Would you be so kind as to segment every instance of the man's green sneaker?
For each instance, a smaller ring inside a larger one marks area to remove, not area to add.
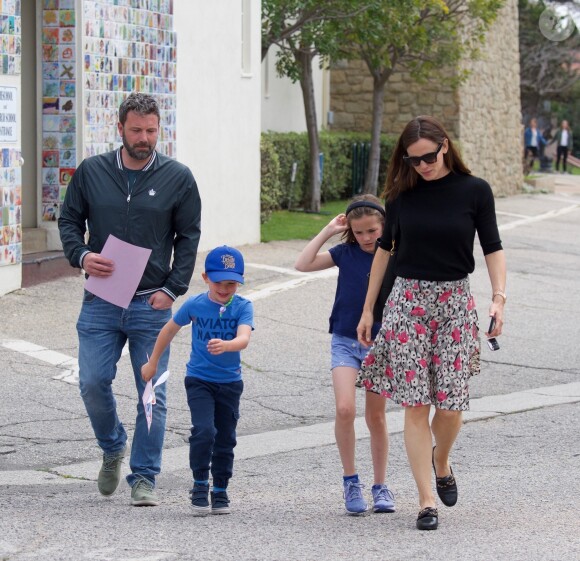
[[[103,462],[98,475],[98,488],[100,493],[105,496],[110,496],[115,492],[119,484],[121,476],[121,467],[126,450],[124,447],[121,451],[111,454],[103,453]]]
[[[131,505],[136,506],[156,506],[159,504],[159,500],[155,492],[152,484],[147,480],[140,477],[132,488],[131,495]]]

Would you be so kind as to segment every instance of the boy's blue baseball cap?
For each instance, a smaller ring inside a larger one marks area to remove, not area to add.
[[[234,248],[225,245],[216,248],[209,252],[205,261],[205,271],[210,281],[215,282],[230,280],[243,284],[244,280],[243,276],[244,272],[244,261],[241,252]]]

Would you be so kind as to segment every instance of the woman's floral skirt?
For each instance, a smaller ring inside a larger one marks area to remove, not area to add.
[[[386,303],[381,328],[360,369],[356,384],[405,406],[417,406],[431,404],[442,410],[469,410],[469,378],[480,372],[480,347],[478,321],[474,298],[470,291],[468,278],[457,281],[422,281],[397,277],[392,291]]]

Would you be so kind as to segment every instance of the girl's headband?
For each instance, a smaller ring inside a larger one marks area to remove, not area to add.
[[[357,208],[363,207],[367,207],[372,208],[379,211],[385,217],[385,210],[382,206],[375,203],[371,201],[357,201],[350,204],[347,208],[345,214],[347,215],[353,210]]]

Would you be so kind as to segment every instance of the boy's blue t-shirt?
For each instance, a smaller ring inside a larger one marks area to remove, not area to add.
[[[186,375],[216,383],[228,383],[242,380],[241,367],[241,351],[227,352],[217,355],[211,355],[207,349],[207,343],[212,339],[232,340],[236,337],[238,325],[249,325],[253,330],[253,302],[235,294],[231,304],[227,306],[220,317],[219,313],[221,305],[210,300],[206,292],[189,298],[172,318],[180,327],[192,323],[192,351],[186,369]]]

